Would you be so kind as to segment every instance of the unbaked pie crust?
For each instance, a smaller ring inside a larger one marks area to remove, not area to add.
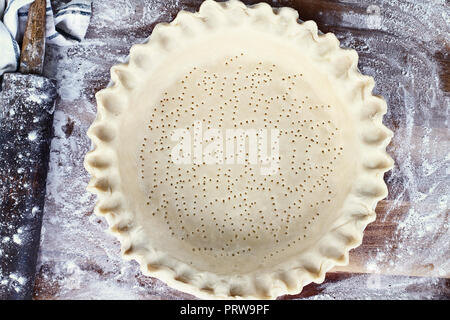
[[[361,75],[357,68],[357,51],[339,48],[339,42],[333,34],[319,34],[315,22],[298,23],[298,12],[289,8],[275,9],[264,3],[248,7],[238,1],[220,3],[205,1],[197,13],[180,12],[172,23],[156,25],[148,42],[132,46],[128,63],[114,66],[111,70],[112,85],[97,93],[98,114],[88,133],[95,147],[86,156],[85,165],[92,177],[88,189],[99,196],[95,212],[106,217],[112,232],[120,239],[124,258],[138,260],[144,274],[159,278],[170,286],[202,298],[245,298],[268,299],[282,295],[299,293],[307,283],[323,281],[326,272],[334,266],[348,264],[348,250],[360,245],[365,226],[374,220],[376,203],[388,194],[382,175],[394,165],[385,150],[393,134],[381,122],[387,106],[383,99],[372,94],[374,82],[371,77]],[[256,144],[256,152],[248,151]]]

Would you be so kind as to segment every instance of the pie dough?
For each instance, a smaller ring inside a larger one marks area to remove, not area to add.
[[[269,299],[285,294],[297,294],[310,282],[323,282],[326,272],[334,266],[348,264],[348,250],[360,245],[365,226],[374,220],[376,203],[388,194],[382,175],[394,165],[385,150],[393,134],[381,122],[387,106],[383,99],[372,94],[374,82],[371,77],[361,75],[357,68],[357,52],[339,48],[339,40],[331,33],[319,34],[315,22],[298,23],[298,12],[289,8],[275,9],[264,3],[248,7],[238,1],[220,3],[205,1],[197,13],[180,12],[172,23],[156,25],[149,41],[132,46],[128,63],[114,66],[111,70],[112,85],[97,93],[98,114],[88,132],[95,148],[86,155],[85,165],[92,177],[88,189],[99,196],[95,212],[106,217],[112,232],[120,239],[124,258],[138,260],[144,274],[159,278],[172,287],[205,298],[236,298]]]

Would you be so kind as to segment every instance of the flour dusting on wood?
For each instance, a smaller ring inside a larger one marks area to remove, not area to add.
[[[389,189],[389,197],[381,203],[385,214],[379,216],[380,222],[392,226],[392,232],[386,237],[384,245],[375,247],[365,246],[369,259],[363,262],[361,268],[373,275],[357,275],[313,286],[315,294],[308,299],[442,298],[442,292],[449,292],[436,277],[450,276],[448,226],[449,198],[449,151],[448,114],[449,98],[443,90],[441,61],[449,58],[442,52],[445,42],[448,46],[448,26],[449,10],[444,1],[397,1],[361,1],[356,5],[338,4],[342,10],[313,11],[299,11],[302,19],[313,17],[324,31],[333,31],[341,41],[342,46],[355,48],[360,55],[359,67],[363,73],[373,76],[377,82],[375,92],[384,96],[390,106],[384,122],[396,134],[388,150],[396,162],[395,168],[385,176]],[[83,166],[84,155],[91,148],[86,132],[96,113],[94,93],[108,85],[110,67],[126,58],[132,44],[143,41],[150,33],[156,22],[169,22],[178,9],[196,10],[202,1],[143,1],[121,0],[113,2],[93,0],[93,14],[86,40],[72,47],[47,47],[46,74],[57,79],[60,97],[56,109],[54,123],[55,136],[52,142],[38,275],[36,298],[79,299],[177,299],[191,296],[171,289],[159,280],[143,276],[135,262],[124,261],[120,256],[119,244],[114,237],[104,232],[107,226],[103,219],[92,214],[95,198],[85,190],[89,177]],[[378,275],[381,271],[401,275],[418,273],[427,274],[430,278]],[[272,5],[292,5],[291,1],[270,1]]]

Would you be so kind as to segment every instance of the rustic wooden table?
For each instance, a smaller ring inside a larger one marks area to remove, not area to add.
[[[449,205],[449,133],[448,129],[450,80],[449,71],[449,6],[443,1],[373,0],[369,1],[281,0],[267,2],[274,6],[289,6],[299,10],[301,20],[315,20],[323,32],[335,32],[343,46],[355,48],[360,56],[359,67],[363,73],[373,76],[377,83],[375,92],[384,96],[388,102],[389,110],[383,122],[396,133],[388,151],[396,162],[395,168],[385,176],[390,195],[377,206],[377,220],[366,229],[363,245],[351,252],[349,266],[333,269],[322,285],[310,284],[300,295],[282,298],[391,299],[420,298],[449,299],[450,258],[448,221]],[[137,264],[120,259],[118,242],[105,232],[106,222],[92,214],[95,198],[85,191],[88,177],[82,166],[83,156],[91,147],[85,133],[95,115],[95,92],[106,86],[109,80],[109,68],[126,57],[131,45],[147,38],[156,23],[170,21],[180,9],[196,11],[202,0],[159,1],[127,0],[106,1],[94,0],[92,18],[86,40],[72,47],[47,47],[46,75],[58,81],[60,98],[56,108],[47,191],[38,274],[35,290],[35,299],[92,299],[101,298],[168,299],[190,298],[185,294],[171,289],[158,280],[140,275]],[[52,1],[56,8],[64,1]],[[260,1],[243,1],[249,4]]]

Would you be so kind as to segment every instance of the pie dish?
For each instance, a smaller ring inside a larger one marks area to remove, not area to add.
[[[205,1],[197,13],[180,12],[172,23],[156,25],[148,42],[131,46],[129,62],[111,67],[111,86],[97,93],[97,116],[87,133],[95,147],[86,155],[85,166],[92,178],[87,188],[98,196],[95,213],[107,219],[111,230],[120,240],[123,258],[137,260],[144,274],[159,278],[172,287],[202,298],[272,299],[284,294],[297,294],[310,282],[320,283],[332,266],[348,264],[348,251],[361,243],[364,228],[375,219],[375,206],[388,193],[382,175],[394,165],[385,150],[393,134],[381,123],[387,107],[383,99],[372,94],[374,82],[371,77],[361,75],[357,68],[358,55],[354,50],[342,49],[333,33],[319,34],[316,24],[311,21],[299,23],[297,11],[289,8],[273,8],[266,4],[247,6],[238,1],[221,2]]]

